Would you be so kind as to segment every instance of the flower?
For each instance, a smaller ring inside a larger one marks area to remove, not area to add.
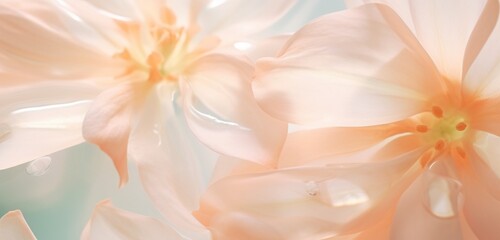
[[[12,211],[7,213],[0,218],[0,237],[3,239],[9,239],[30,240],[36,240],[35,236],[34,236],[26,222],[22,214],[19,210],[15,210],[17,211]]]
[[[499,4],[497,0],[487,1],[387,1],[380,4],[370,3],[375,1],[347,1],[353,4],[366,3],[346,11],[325,16],[301,29],[288,42],[277,57],[262,59],[257,64],[257,76],[253,84],[254,93],[260,104],[271,115],[288,122],[302,124],[315,129],[300,131],[289,136],[278,165],[292,169],[297,166],[351,168],[354,162],[360,169],[340,178],[345,191],[358,191],[353,199],[365,199],[368,204],[353,204],[368,209],[344,221],[345,227],[336,231],[337,235],[356,233],[363,234],[363,229],[356,229],[350,225],[356,223],[366,226],[380,225],[379,235],[372,235],[370,239],[456,239],[490,239],[500,233],[494,222],[500,215],[498,184],[500,173],[498,162],[500,91],[500,50],[497,43],[500,37]],[[313,185],[335,180],[340,177],[313,180]],[[384,166],[373,172],[371,165]],[[381,224],[378,219],[389,219]]]
[[[181,1],[165,3],[156,0],[100,3],[95,1],[75,1],[69,0],[26,3],[10,1],[2,3],[0,17],[2,21],[0,30],[5,37],[0,44],[1,51],[0,74],[8,88],[2,92],[2,101],[6,103],[0,127],[0,138],[2,150],[2,168],[7,168],[81,142],[80,132],[83,115],[83,135],[86,140],[96,144],[112,158],[120,177],[121,186],[127,181],[127,154],[139,158],[150,153],[154,146],[142,146],[134,140],[129,146],[129,138],[136,138],[133,134],[155,139],[155,145],[177,145],[180,139],[171,139],[174,135],[187,133],[165,133],[164,121],[183,114],[191,132],[211,149],[224,154],[254,159],[264,164],[272,164],[269,160],[274,158],[282,144],[286,133],[286,125],[266,115],[253,100],[250,83],[253,72],[252,62],[240,56],[230,55],[223,49],[237,40],[243,40],[278,20],[296,1],[276,1],[262,9],[253,7],[257,2],[235,1]],[[27,138],[43,138],[48,138],[47,143],[30,140],[34,146],[21,153],[13,148]],[[177,161],[198,161],[194,159],[187,160],[168,149],[169,155]],[[232,14],[240,8],[259,9],[241,14]],[[33,100],[29,101],[25,97],[35,93]],[[269,135],[268,127],[277,130]],[[159,107],[149,113],[151,106]],[[142,115],[145,111],[153,116]]]

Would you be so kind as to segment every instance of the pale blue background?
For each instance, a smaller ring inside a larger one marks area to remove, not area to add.
[[[110,160],[98,150],[94,145],[82,144],[50,156],[53,160],[49,169],[43,176],[31,176],[25,172],[26,164],[11,169],[0,171],[0,216],[11,210],[21,209],[28,223],[39,240],[66,240],[79,239],[80,233],[88,219],[96,203],[105,198],[111,198],[116,206],[135,212],[152,216],[159,216],[146,197],[138,181],[136,171],[131,164],[131,178],[129,184],[125,188],[118,190],[117,185],[118,181],[116,173]],[[319,5],[311,12],[308,19],[344,8],[343,2],[339,0],[319,0]],[[286,27],[288,23],[302,20],[295,17],[299,11],[310,11],[299,6],[291,12],[289,17],[279,23],[291,32],[293,27]],[[23,146],[19,146],[19,151],[22,151]]]

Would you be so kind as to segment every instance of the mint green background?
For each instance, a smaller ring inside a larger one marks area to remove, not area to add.
[[[25,172],[26,164],[13,168],[0,171],[0,216],[11,210],[20,209],[23,213],[28,223],[39,240],[66,240],[79,239],[81,231],[89,218],[96,203],[107,198],[111,198],[114,205],[127,210],[151,216],[159,217],[144,193],[138,181],[135,167],[131,165],[131,175],[130,182],[122,189],[117,188],[118,178],[110,160],[94,146],[89,144],[82,144],[51,155],[53,160],[48,172],[41,176],[31,176]],[[315,0],[319,3],[307,19],[311,19],[323,14],[344,8],[342,0]],[[283,20],[279,24],[289,31],[293,30],[295,26],[286,26],[302,11],[310,11],[299,5]],[[19,151],[22,151],[23,146],[19,146]],[[305,1],[316,1],[314,0],[301,0]]]

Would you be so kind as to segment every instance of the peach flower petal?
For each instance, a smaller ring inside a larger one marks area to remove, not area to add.
[[[212,185],[202,199],[201,209],[194,214],[208,227],[219,230],[220,218],[233,218],[233,227],[239,229],[236,233],[229,230],[218,233],[229,239],[242,231],[246,232],[263,225],[265,230],[282,239],[299,239],[310,238],[319,239],[341,234],[353,233],[361,230],[365,227],[376,223],[390,207],[418,170],[413,164],[423,150],[417,150],[397,157],[388,162],[360,165],[334,165],[322,167],[300,167],[269,172],[237,175],[219,180]],[[235,221],[241,219],[245,221]]]
[[[495,98],[485,99],[475,102],[470,108],[471,114],[473,117],[471,123],[473,129],[479,130],[491,133],[500,136],[500,124],[497,123],[500,122],[500,111],[497,110],[500,109],[500,96]]]
[[[180,99],[179,93],[174,84],[166,84],[158,87],[147,99],[142,110],[136,113],[140,116],[135,129],[131,133],[129,143],[129,156],[137,165],[142,184],[159,211],[172,226],[183,235],[193,239],[210,239],[210,233],[191,215],[192,211],[198,209],[200,197],[205,190],[208,183],[217,158],[216,154],[208,149],[192,134],[185,120]]]
[[[7,213],[0,218],[0,239],[31,240],[36,240],[36,238],[33,234],[26,222],[20,210],[15,210],[17,211],[12,211]]]
[[[297,0],[275,0],[271,2],[264,0],[255,0],[251,1],[243,0],[234,0],[228,1],[210,0],[198,17],[199,23],[202,29],[209,34],[214,34],[221,37],[225,42],[234,39],[240,39],[244,36],[248,36],[258,32],[273,24],[285,14],[292,7],[296,4]]]
[[[482,98],[496,98],[500,97],[500,47],[497,42],[500,42],[500,16],[499,18],[500,5],[498,1],[491,0],[488,3],[484,18],[480,21],[474,34],[471,38],[471,42],[469,46],[472,55],[478,51],[477,56],[472,63],[464,79],[464,89]],[[491,32],[491,34],[486,35]]]
[[[181,240],[186,239],[179,235],[176,231],[166,224],[159,221],[159,220],[149,217],[122,210],[115,207],[108,201],[103,201],[98,203],[90,219],[82,233],[81,240],[124,240],[147,239],[162,239]]]
[[[415,33],[419,41],[429,54],[439,70],[444,76],[451,80],[460,81],[462,78],[462,71],[465,52],[470,37],[485,7],[487,0],[469,1],[471,0],[445,0],[441,1],[425,0],[413,0],[409,3],[415,29]]]
[[[335,126],[362,126],[382,124],[400,120],[422,111],[428,99],[441,91],[438,75],[430,60],[417,41],[396,14],[386,6],[373,4],[325,16],[304,27],[293,36],[277,58],[265,58],[258,62],[256,79],[253,83],[254,93],[261,106],[273,116],[294,123],[302,123]]]
[[[398,203],[395,216],[392,222],[391,233],[391,239],[411,240],[428,239],[462,239],[459,209],[458,205],[460,185],[458,181],[451,177],[434,172],[433,168],[442,168],[436,171],[443,171],[445,169],[446,161],[450,162],[451,158],[443,158],[435,162],[427,171],[414,181],[401,197]]]
[[[214,55],[206,56],[197,61],[195,65],[190,68],[192,72],[181,84],[181,92],[183,96],[186,118],[192,131],[202,142],[219,153],[230,156],[254,161],[266,165],[273,165],[278,156],[286,136],[287,124],[274,119],[261,110],[253,97],[250,81],[253,73],[252,65],[242,60],[224,55]]]
[[[476,174],[469,169],[463,169],[462,173],[463,177],[461,178],[464,188],[464,215],[470,227],[478,239],[494,239],[499,235],[498,223],[500,220],[500,201],[492,196],[485,185],[480,180]]]
[[[127,158],[127,147],[130,131],[134,123],[135,115],[142,106],[151,86],[149,82],[132,82],[119,85],[103,92],[95,99],[85,117],[83,124],[83,135],[86,140],[99,146],[104,152],[110,156],[120,177],[120,186],[122,186],[128,181]]]
[[[119,69],[109,56],[76,40],[65,28],[64,23],[53,16],[58,14],[54,7],[45,6],[35,3],[10,6],[9,3],[0,3],[0,30],[3,36],[0,42],[0,74],[3,86],[17,85],[33,81],[43,81],[85,79],[93,77],[105,78],[118,73]],[[101,66],[99,69],[94,66]]]
[[[471,34],[476,27],[478,20],[482,15],[483,11],[492,11],[495,7],[486,5],[488,1],[492,3],[495,1],[483,0],[478,1],[460,0],[457,1],[453,0],[440,1],[428,0],[346,0],[348,6],[352,7],[370,3],[382,3],[391,7],[403,20],[409,27],[430,56],[440,71],[446,78],[458,81],[462,79],[462,72],[463,67],[467,68],[467,65],[463,66],[465,53]],[[480,34],[489,33],[482,28]],[[457,28],[457,24],[462,27]]]
[[[83,119],[90,105],[90,100],[99,94],[99,90],[87,84],[74,82],[70,83],[55,82],[53,83],[43,83],[0,89],[0,140],[0,169],[10,168],[80,143],[84,141],[81,131]]]
[[[500,200],[500,160],[500,150],[498,146],[500,146],[500,137],[486,132],[479,131],[476,137],[476,141],[472,145],[470,149],[467,149],[467,156],[471,163],[473,170],[477,172],[478,179],[483,183],[481,184],[488,189],[490,194],[494,196],[496,199]]]
[[[347,154],[355,154],[359,151],[365,150],[384,141],[384,140],[402,133],[406,130],[397,124],[387,124],[387,125],[353,128],[325,128],[302,131],[290,133],[288,136],[280,156],[279,164],[280,168],[296,166],[301,166],[311,164],[316,164],[323,162],[335,163],[337,159],[345,158]]]

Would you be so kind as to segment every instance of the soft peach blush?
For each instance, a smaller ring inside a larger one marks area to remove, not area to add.
[[[406,188],[399,189],[400,198],[392,220],[391,237],[397,239],[455,239],[464,237],[468,239],[491,239],[500,233],[494,223],[500,209],[498,186],[499,177],[498,158],[500,102],[500,50],[497,43],[500,39],[499,4],[498,0],[484,1],[378,1],[386,4],[374,4],[366,1],[358,7],[323,17],[308,25],[294,35],[277,57],[263,59],[258,64],[258,74],[253,86],[255,94],[262,107],[272,115],[286,121],[320,129],[294,133],[288,139],[279,164],[288,167],[357,163],[365,164],[390,160],[397,156],[405,156],[416,151],[423,151],[413,157],[413,167],[401,169],[400,176],[407,177],[409,169],[418,168],[417,174],[412,175],[413,182]],[[367,190],[365,185],[353,184]]]
[[[22,214],[19,210],[15,210],[17,211],[12,211],[7,213],[0,218],[0,238],[3,239],[30,240],[36,240],[36,238],[27,224]]]

